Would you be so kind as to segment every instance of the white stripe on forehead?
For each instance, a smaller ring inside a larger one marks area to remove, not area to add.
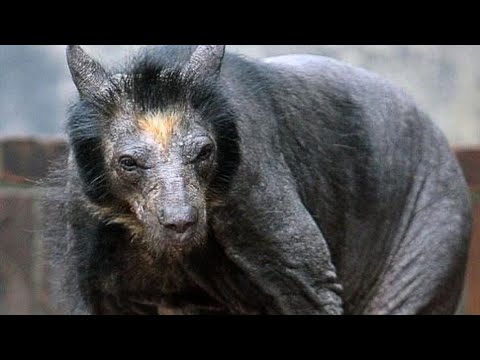
[[[169,146],[174,135],[178,129],[178,126],[182,118],[178,112],[172,111],[167,112],[155,112],[142,115],[137,118],[137,123],[140,130],[144,133],[150,136],[166,150]]]

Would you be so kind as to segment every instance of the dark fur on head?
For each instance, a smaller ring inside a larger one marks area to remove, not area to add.
[[[199,52],[196,46],[166,46],[143,50],[124,67],[108,72],[75,45],[68,49],[69,65],[81,98],[70,108],[67,125],[70,153],[68,164],[60,164],[47,183],[46,212],[58,216],[54,221],[48,219],[46,237],[50,260],[54,267],[53,280],[58,299],[74,312],[127,313],[132,311],[118,308],[120,299],[119,290],[134,293],[142,301],[157,296],[155,303],[176,302],[179,294],[187,293],[191,303],[212,303],[204,297],[219,297],[218,285],[207,285],[205,278],[209,272],[218,272],[225,264],[219,248],[209,236],[209,213],[214,207],[221,206],[240,162],[239,138],[236,126],[236,114],[226,97],[219,77],[222,49],[211,45]],[[162,226],[167,207],[172,204],[179,208],[191,207],[198,211],[197,224],[183,234],[178,234]],[[155,142],[155,138],[138,124],[146,116],[154,130],[162,125],[162,115],[171,113],[178,117],[169,148]],[[201,140],[207,135],[214,143],[214,155],[204,163],[192,165],[186,162],[200,150],[192,145],[199,136]],[[118,155],[116,147],[140,157],[141,170],[134,176],[118,168]],[[130,199],[137,192],[136,201]],[[200,274],[190,277],[201,269]],[[198,61],[207,56],[207,61]]]
[[[91,201],[98,204],[113,201],[105,171],[106,165],[103,158],[102,138],[111,136],[105,128],[107,123],[115,120],[115,115],[124,108],[126,103],[133,104],[133,111],[142,113],[153,112],[171,107],[186,107],[190,106],[212,125],[218,148],[218,156],[215,176],[209,186],[212,195],[225,192],[228,188],[231,177],[235,174],[240,158],[238,143],[239,139],[235,123],[235,115],[226,98],[222,95],[221,86],[216,77],[208,76],[210,74],[186,73],[184,71],[188,59],[185,55],[194,51],[173,47],[162,47],[153,49],[145,49],[125,68],[116,70],[113,75],[122,74],[118,77],[110,77],[109,87],[98,93],[91,94],[74,105],[70,112],[67,128],[69,138],[83,184],[85,193]]]

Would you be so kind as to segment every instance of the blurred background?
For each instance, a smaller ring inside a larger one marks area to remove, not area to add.
[[[76,96],[76,91],[70,79],[65,57],[65,45],[6,45],[0,47],[0,314],[52,314],[51,299],[47,289],[48,269],[41,258],[42,240],[38,232],[40,218],[37,191],[32,183],[44,176],[50,162],[65,152],[63,129],[66,109]],[[410,45],[351,45],[229,45],[228,50],[256,58],[293,53],[307,53],[329,56],[378,73],[406,90],[443,130],[456,152],[472,190],[472,199],[477,216],[464,297],[458,312],[464,314],[480,314],[480,250],[479,246],[480,188],[480,46]],[[85,45],[84,49],[107,66],[123,63],[140,45]]]

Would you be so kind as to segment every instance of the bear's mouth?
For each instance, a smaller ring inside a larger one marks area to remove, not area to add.
[[[141,299],[136,299],[131,301],[133,310],[139,314],[152,315],[218,315],[231,313],[226,308],[205,294],[195,293],[188,293],[182,294],[177,294],[165,295],[158,299],[153,300]]]

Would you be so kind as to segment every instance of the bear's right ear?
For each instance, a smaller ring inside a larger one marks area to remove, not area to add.
[[[217,75],[220,71],[222,63],[225,53],[225,45],[198,45],[192,55],[184,71],[186,73],[194,74],[198,75],[202,74],[207,75]]]
[[[67,61],[72,77],[73,81],[79,92],[81,97],[88,97],[102,91],[108,82],[108,76],[106,72],[99,63],[87,55],[79,45],[68,45],[66,51]]]

